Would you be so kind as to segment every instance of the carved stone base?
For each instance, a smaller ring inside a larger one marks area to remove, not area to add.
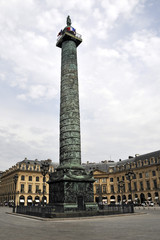
[[[51,174],[50,176],[49,185],[49,204],[53,206],[54,206],[56,212],[80,211],[96,211],[98,208],[96,203],[94,203],[93,185],[94,179],[92,175],[91,174],[87,174],[84,169],[79,169],[75,170],[71,169],[61,169],[56,172]]]

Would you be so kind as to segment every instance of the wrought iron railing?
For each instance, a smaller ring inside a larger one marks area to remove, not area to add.
[[[78,33],[73,34],[69,32],[71,34],[81,40],[82,40],[82,35],[81,35]],[[63,34],[62,34],[57,37],[57,42],[65,35]]]

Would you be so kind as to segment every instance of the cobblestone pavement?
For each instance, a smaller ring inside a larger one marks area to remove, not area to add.
[[[37,220],[32,218],[28,218],[17,215],[6,214],[6,212],[11,212],[13,209],[6,207],[0,207],[0,240],[43,240],[83,240],[145,240],[160,240],[160,229],[159,225],[160,219],[160,207],[146,208],[136,208],[135,210],[136,214],[99,217],[86,218],[78,219],[56,219],[47,221]]]

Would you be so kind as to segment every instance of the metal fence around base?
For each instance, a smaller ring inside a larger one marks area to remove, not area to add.
[[[126,204],[124,205],[99,205],[99,209],[102,211],[108,212],[108,214],[117,214],[130,213],[134,213],[134,205],[132,204]]]
[[[44,217],[50,217],[54,212],[54,208],[49,206],[43,206],[45,207],[41,206],[17,206],[17,211],[15,212],[22,214],[35,216]]]
[[[16,212],[20,214],[29,215],[40,217],[52,218],[57,217],[67,217],[88,216],[92,216],[109,215],[118,214],[133,213],[134,211],[134,209],[133,204],[129,204],[127,205],[101,205],[99,206],[99,210],[95,211],[91,211],[71,212],[59,213],[55,212],[55,210],[54,206],[17,206]]]

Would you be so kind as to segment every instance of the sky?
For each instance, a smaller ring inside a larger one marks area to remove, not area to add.
[[[0,170],[4,171],[26,157],[31,160],[52,159],[53,162],[59,162],[59,125],[61,49],[56,47],[57,33],[66,26],[66,19],[69,14],[72,21],[72,25],[78,33],[82,35],[83,43],[77,48],[81,125],[81,140],[82,162],[99,162],[105,160],[113,160],[126,159],[130,156],[160,150],[160,37],[160,0],[70,0],[66,2],[62,0],[0,0],[0,132]]]

